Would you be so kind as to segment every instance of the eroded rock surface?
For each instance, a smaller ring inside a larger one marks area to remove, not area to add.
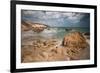
[[[21,29],[22,31],[26,31],[33,30],[35,32],[41,32],[48,27],[47,25],[38,23],[34,23],[27,21],[22,21],[21,24]]]
[[[76,48],[86,48],[88,46],[88,42],[87,44],[85,37],[81,34],[83,33],[77,32],[74,32],[70,33],[64,37],[62,45],[64,46]]]

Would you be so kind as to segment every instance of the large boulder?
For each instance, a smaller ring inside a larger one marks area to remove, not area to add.
[[[83,33],[77,32],[72,32],[68,34],[64,37],[62,44],[64,46],[75,48],[86,48],[88,46],[88,42],[87,44],[85,37],[81,34]]]

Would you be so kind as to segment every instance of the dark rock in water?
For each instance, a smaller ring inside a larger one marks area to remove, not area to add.
[[[47,30],[50,30],[50,28],[47,28]]]
[[[65,28],[67,29],[64,30],[69,31],[73,29],[71,29]]]
[[[64,46],[75,48],[86,48],[88,44],[86,41],[85,37],[79,32],[73,32],[71,33],[70,33],[64,37],[62,44]]]

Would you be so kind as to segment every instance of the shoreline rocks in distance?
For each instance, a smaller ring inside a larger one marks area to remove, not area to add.
[[[42,32],[43,30],[47,28],[47,26],[43,24],[38,23],[34,23],[32,26],[32,30],[35,32]]]
[[[26,31],[33,30],[33,31],[38,33],[41,32],[48,27],[47,25],[39,23],[34,23],[27,21],[22,21],[21,24],[21,29],[22,31]]]

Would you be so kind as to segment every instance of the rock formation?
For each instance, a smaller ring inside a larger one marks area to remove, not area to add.
[[[32,26],[32,30],[35,32],[40,32],[44,30],[46,27],[47,29],[47,26],[43,24],[38,23],[34,23]]]
[[[21,30],[24,31],[28,31],[32,29],[31,24],[27,23],[29,22],[22,21],[21,24]]]
[[[79,32],[73,32],[71,33],[70,33],[64,37],[62,44],[64,46],[75,48],[86,48],[88,44],[87,43],[85,37]]]
[[[35,32],[41,32],[48,27],[47,26],[47,25],[39,23],[34,23],[27,21],[22,21],[21,24],[21,29],[22,31],[26,31],[33,30]]]

